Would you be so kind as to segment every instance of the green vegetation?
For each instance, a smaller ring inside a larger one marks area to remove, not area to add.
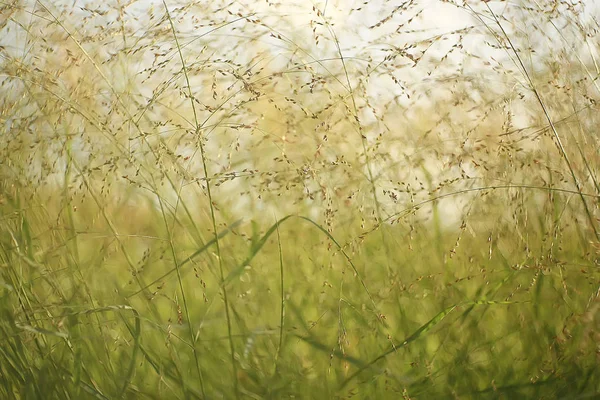
[[[492,1],[388,2],[150,2],[10,1],[0,6],[0,399],[193,399],[198,398],[277,399],[594,398],[600,396],[600,209],[599,27],[593,2],[496,2]]]

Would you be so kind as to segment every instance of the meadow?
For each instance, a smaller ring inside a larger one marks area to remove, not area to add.
[[[0,7],[0,399],[589,399],[600,397],[600,86],[600,30],[597,7],[590,1],[313,1],[61,1],[4,0]]]

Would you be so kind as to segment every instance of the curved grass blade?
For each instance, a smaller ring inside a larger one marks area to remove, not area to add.
[[[495,301],[485,300],[478,300],[476,301],[472,301],[451,306],[443,310],[436,315],[412,334],[401,342],[392,346],[392,348],[375,358],[371,361],[363,366],[341,383],[340,388],[341,389],[347,385],[352,380],[365,370],[369,368],[392,353],[416,340],[427,333],[444,319],[444,318],[458,307],[461,306],[489,305],[494,304],[508,304],[523,303],[521,302]]]
[[[440,312],[403,341],[400,343],[393,345],[391,349],[385,352],[364,365],[342,382],[340,386],[340,389],[344,388],[347,384],[365,370],[369,368],[392,353],[396,352],[399,348],[407,346],[410,343],[414,341],[432,329],[436,325],[442,321],[445,317],[458,307],[458,305],[453,305]]]
[[[235,269],[231,271],[225,279],[223,283],[225,285],[229,283],[243,272],[247,265],[249,265],[258,252],[265,244],[269,237],[276,231],[277,231],[279,226],[287,220],[294,217],[304,220],[312,224],[327,236],[335,245],[345,258],[352,268],[356,276],[360,282],[368,296],[378,317],[379,320],[382,321],[377,311],[378,309],[370,292],[367,287],[365,282],[355,265],[343,248],[331,234],[323,227],[309,218],[302,216],[292,215],[288,215],[274,224],[263,236],[263,237],[252,245],[249,256]]]
[[[69,337],[69,335],[63,332],[47,330],[47,329],[36,327],[29,325],[16,323],[15,326],[20,329],[31,332],[32,333],[53,336],[62,338],[66,338],[65,339]]]
[[[344,353],[337,349],[333,349],[315,339],[315,336],[303,336],[298,334],[292,333],[295,337],[317,349],[330,354],[341,360],[346,361],[362,369],[368,367],[368,365],[360,359],[350,356]]]
[[[191,261],[199,255],[206,251],[209,247],[216,243],[217,238],[220,239],[227,235],[230,231],[238,226],[244,219],[239,219],[225,229],[220,232],[217,237],[212,239],[185,259],[179,264],[179,268],[183,267],[186,264]],[[178,267],[174,267],[144,287],[131,294],[130,294],[124,298],[128,299],[137,295],[142,292],[146,290],[152,286],[176,271]]]

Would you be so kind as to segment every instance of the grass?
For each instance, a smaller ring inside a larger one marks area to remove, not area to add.
[[[594,398],[600,394],[599,348],[600,336],[600,207],[598,117],[598,26],[590,3],[413,2],[353,5],[342,3],[208,3],[209,13],[195,3],[141,2],[101,4],[13,1],[0,4],[0,134],[0,398],[46,399],[89,398],[249,398]],[[431,20],[442,11],[455,23]]]

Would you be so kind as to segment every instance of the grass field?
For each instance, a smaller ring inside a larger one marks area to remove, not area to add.
[[[600,397],[600,138],[598,126],[600,31],[593,2],[369,2],[158,2],[6,1],[0,5],[0,174],[0,399],[286,399],[580,399]]]

